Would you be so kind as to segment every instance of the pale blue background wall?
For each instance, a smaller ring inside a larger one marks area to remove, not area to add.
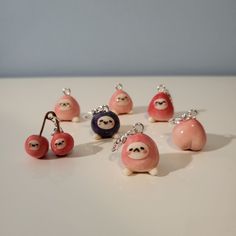
[[[73,76],[82,75],[187,75],[212,74],[216,75],[229,74],[236,74],[236,0],[0,0],[0,77],[11,76],[60,76],[69,75]]]

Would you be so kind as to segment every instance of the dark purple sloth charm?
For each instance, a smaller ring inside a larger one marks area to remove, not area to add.
[[[116,138],[116,135],[120,127],[120,122],[119,118],[114,112],[110,111],[108,106],[107,105],[103,105],[91,111],[92,117],[91,123],[91,127],[94,132],[95,133],[94,138],[98,140],[100,139],[107,138]]]

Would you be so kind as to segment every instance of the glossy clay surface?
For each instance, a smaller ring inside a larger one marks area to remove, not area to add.
[[[125,114],[131,112],[133,107],[133,103],[131,98],[128,94],[128,93],[120,89],[118,89],[112,96],[110,99],[109,104],[109,106],[110,110],[111,110],[118,114]]]
[[[78,117],[79,117],[80,113],[80,107],[76,99],[69,95],[63,95],[58,101],[55,106],[55,112],[58,118],[63,121],[72,121],[73,118]]]
[[[154,96],[149,104],[148,108],[148,112],[149,116],[153,118],[156,121],[167,121],[172,118],[172,117],[174,113],[174,108],[172,103],[169,97],[166,93],[161,92],[159,93],[158,93]],[[158,103],[162,103],[162,106],[161,104],[159,105]]]
[[[110,111],[106,112],[102,112],[94,115],[91,121],[91,127],[94,132],[95,133],[99,135],[103,138],[110,138],[115,134],[117,133],[120,127],[120,122],[118,117],[114,112]]]
[[[206,134],[204,129],[202,125],[198,120],[194,119],[190,119],[190,120],[183,121],[178,124],[173,128],[172,135],[172,139],[176,146],[177,145],[180,149],[185,150],[189,150],[198,151],[202,149],[205,146],[206,142]]]
[[[51,148],[54,153],[59,156],[64,156],[71,152],[74,146],[74,141],[71,135],[67,133],[61,132],[59,133],[55,133],[52,138],[51,141]]]
[[[25,149],[27,153],[31,156],[36,158],[40,158],[44,157],[47,153],[49,148],[49,144],[47,139],[45,137],[37,135],[30,135],[25,142]]]
[[[122,161],[125,167],[126,167],[133,172],[145,172],[149,171],[158,165],[159,159],[159,154],[158,149],[154,141],[148,136],[144,134],[139,133],[139,134],[132,135],[127,138],[127,140],[123,146],[121,156],[122,154]],[[131,145],[134,144],[136,145]]]

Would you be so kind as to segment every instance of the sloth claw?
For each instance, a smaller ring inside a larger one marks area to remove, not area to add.
[[[101,136],[97,134],[94,134],[94,139],[96,140],[100,140],[101,138]]]
[[[158,170],[156,166],[155,168],[151,169],[149,172],[150,175],[155,176],[158,174]]]
[[[80,120],[78,116],[74,117],[73,116],[72,122],[76,122],[75,123],[79,122],[79,120]]]
[[[149,122],[154,123],[156,120],[152,117],[150,117],[148,118]]]
[[[127,168],[124,168],[123,170],[123,174],[127,176],[130,176],[133,172]]]

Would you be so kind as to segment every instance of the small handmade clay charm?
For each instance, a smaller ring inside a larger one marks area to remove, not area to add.
[[[189,111],[183,114],[179,117],[176,117],[170,120],[169,122],[175,125],[172,131],[172,139],[173,143],[181,149],[184,150],[188,150],[197,151],[202,150],[206,143],[206,134],[204,128],[200,122],[196,119],[197,111],[195,110],[189,110]]]
[[[112,151],[115,151],[123,144],[121,155],[121,159],[124,166],[123,174],[130,175],[133,173],[147,172],[152,175],[157,175],[158,171],[157,168],[159,161],[159,152],[156,143],[147,135],[143,133],[144,126],[140,123],[136,123],[131,130],[130,130],[125,134],[116,140],[113,147]]]
[[[126,114],[132,112],[133,104],[131,97],[124,91],[123,92],[123,88],[122,84],[118,84],[116,87],[116,91],[115,92],[110,99],[109,104],[109,108],[114,112],[119,115],[120,114]]]
[[[157,94],[154,96],[149,104],[148,109],[149,120],[150,122],[163,121],[167,121],[172,118],[174,113],[174,109],[171,96],[169,92],[164,85],[161,85],[157,87]]]
[[[53,111],[49,111],[45,115],[41,130],[39,134],[40,135],[31,135],[26,139],[25,144],[25,151],[31,156],[37,158],[43,158],[47,153],[49,148],[49,144],[48,140],[44,137],[42,136],[42,132],[43,132],[46,120],[48,120],[52,121],[55,125],[55,127],[53,135],[51,142],[51,148],[53,153],[58,156],[64,156],[66,155],[73,149],[74,143],[73,137],[69,134],[63,132],[59,124],[59,121],[56,115]]]
[[[64,88],[63,91],[64,95],[59,99],[55,106],[55,112],[58,118],[62,121],[68,121],[79,122],[80,111],[80,107],[78,103],[75,99],[75,98],[70,95],[71,94],[71,90],[68,88]]]
[[[49,147],[49,144],[47,139],[40,133],[39,135],[31,135],[26,139],[25,144],[25,151],[31,156],[39,159],[40,158],[44,157],[48,151]]]
[[[91,125],[91,127],[95,134],[94,137],[95,139],[99,140],[99,139],[116,137],[116,135],[120,127],[120,122],[119,118],[114,112],[110,111],[108,106],[106,105],[102,105],[88,113],[92,116]]]

